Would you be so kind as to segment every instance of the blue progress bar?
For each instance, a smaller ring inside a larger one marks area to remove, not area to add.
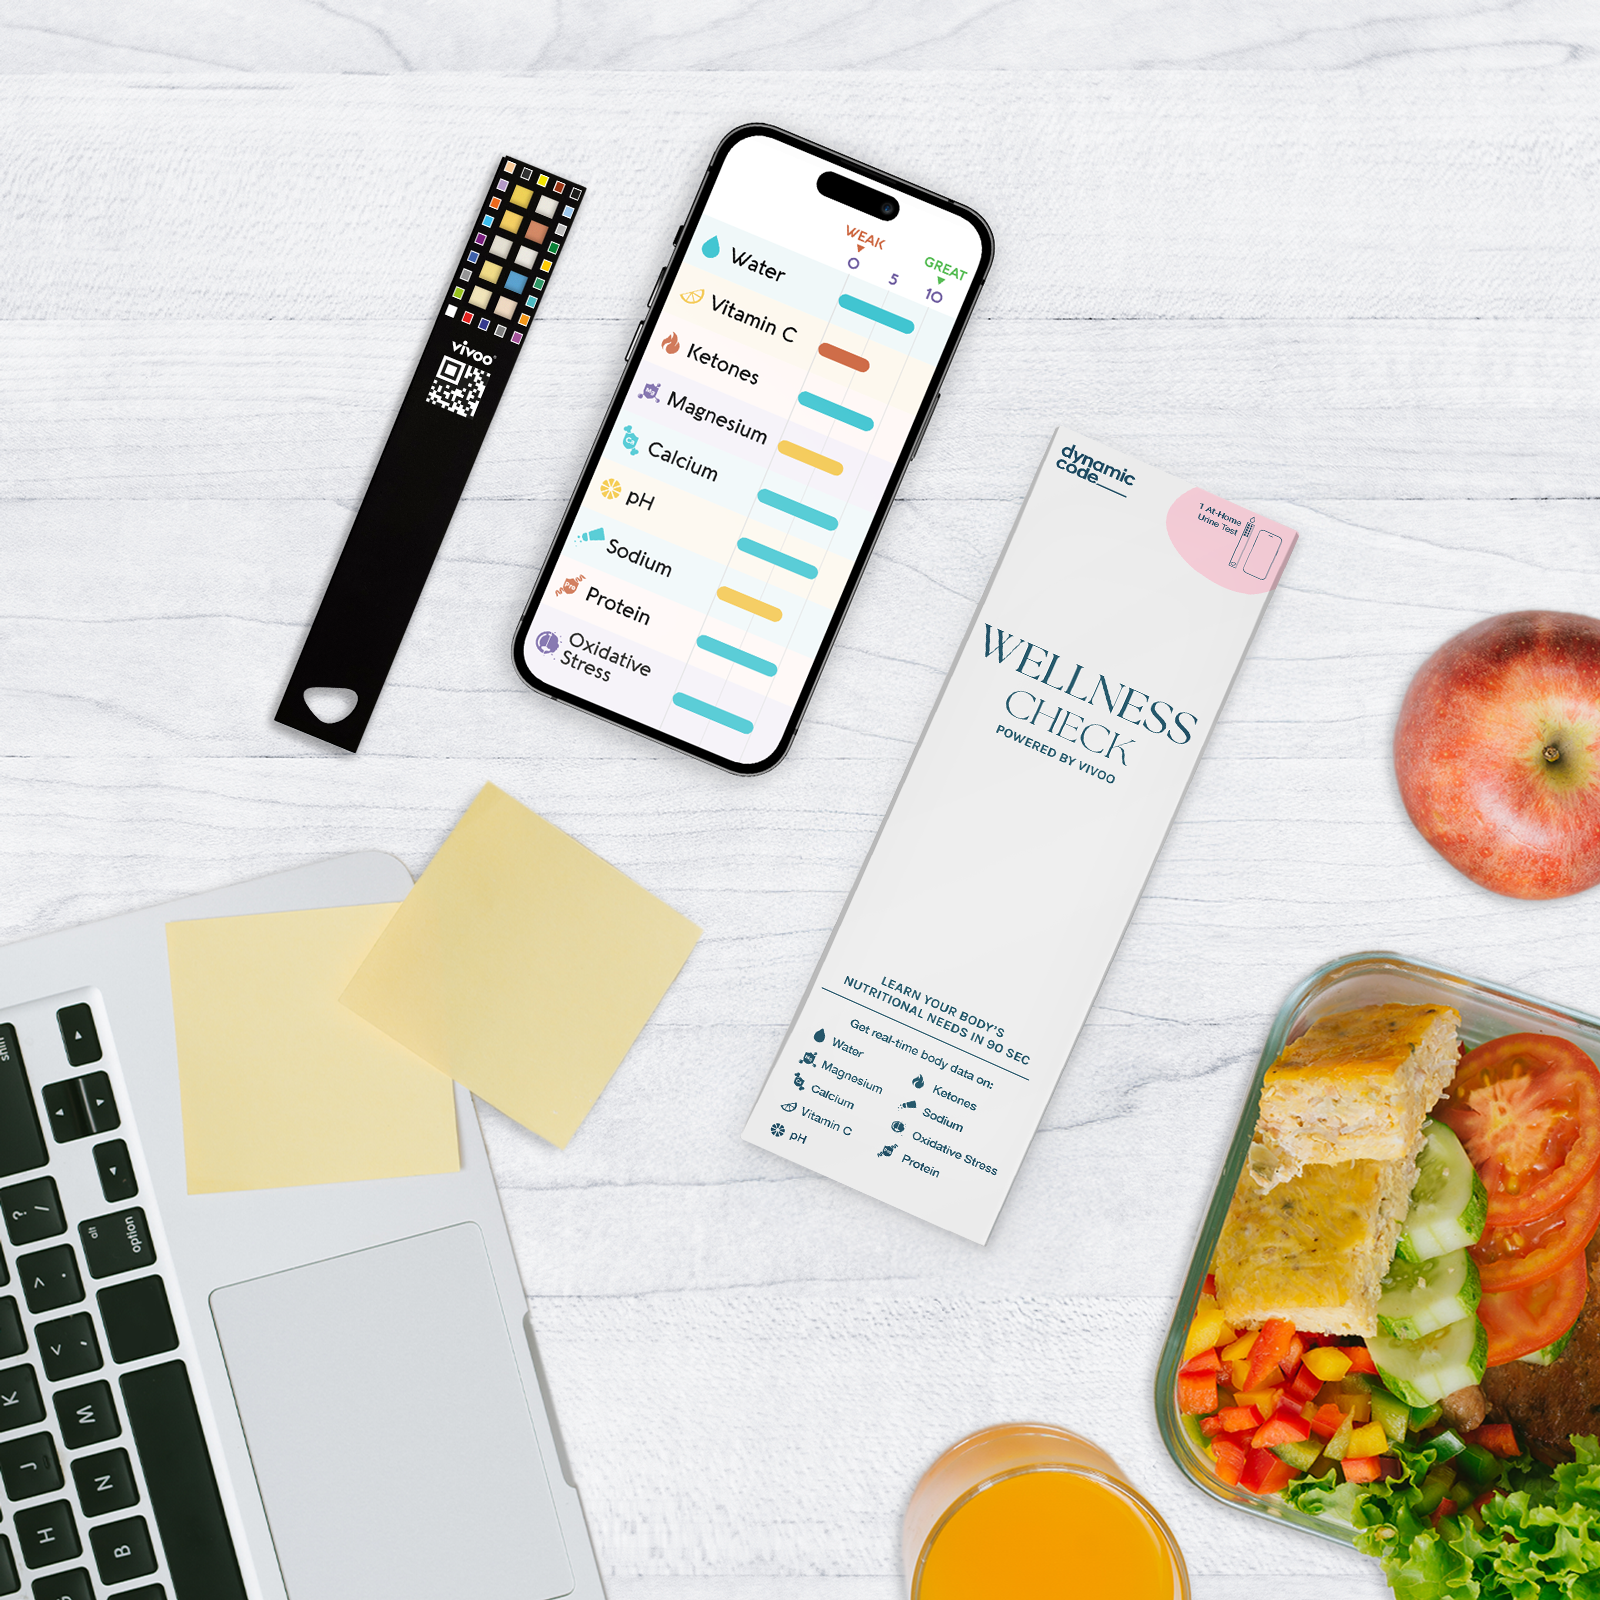
[[[777,671],[776,664],[743,650],[706,635],[701,635],[697,641],[698,646],[705,651],[769,677],[775,676]]]
[[[833,516],[771,491],[764,489],[758,492],[758,501],[776,510],[790,514],[825,530],[832,531],[838,527],[838,520]]]
[[[763,560],[808,579],[816,579],[819,570],[811,564],[761,543],[748,538],[739,538],[737,548],[743,552]]]
[[[870,417],[821,397],[808,391],[803,391],[798,396],[798,401],[801,405],[834,419],[862,430],[871,430],[874,425]]]
[[[909,334],[915,332],[915,325],[911,320],[880,307],[871,304],[849,294],[841,294],[838,302],[841,307],[899,332]]]
[[[743,734],[750,734],[753,730],[753,724],[744,718],[680,692],[673,695],[673,705]]]

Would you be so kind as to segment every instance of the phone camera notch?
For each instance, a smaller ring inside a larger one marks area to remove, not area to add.
[[[883,221],[893,220],[900,208],[899,201],[892,195],[857,181],[837,172],[825,171],[817,178],[817,189],[824,196],[853,209],[867,213]]]

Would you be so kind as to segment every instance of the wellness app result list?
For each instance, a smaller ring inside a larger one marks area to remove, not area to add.
[[[650,667],[604,678],[606,703],[641,722],[672,729],[674,688],[705,695],[757,728],[769,723],[775,743],[804,684],[934,370],[912,347],[943,347],[950,323],[927,313],[911,335],[854,315],[827,299],[840,274],[808,295],[817,305],[789,306],[738,286],[738,299],[697,285],[672,300],[612,433],[583,506],[583,525],[568,548],[573,568],[546,593],[552,612],[537,617],[533,637],[575,627]],[[854,345],[849,366],[819,354],[847,337]],[[559,664],[593,678],[597,669],[562,649]],[[818,264],[787,256],[796,277],[817,275]],[[746,741],[735,728],[724,742],[737,760]],[[704,728],[685,735],[706,743]]]

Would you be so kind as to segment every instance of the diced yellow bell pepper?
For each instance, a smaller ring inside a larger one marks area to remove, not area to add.
[[[1335,1404],[1358,1426],[1368,1423],[1371,1417],[1371,1404],[1369,1395],[1347,1395],[1341,1394],[1335,1396]]]
[[[1231,1385],[1236,1390],[1242,1389],[1248,1381],[1250,1362],[1248,1358],[1228,1362]]]
[[[1222,1360],[1231,1362],[1248,1357],[1259,1334],[1259,1330],[1250,1330],[1242,1335],[1234,1342],[1221,1351]]]
[[[1350,1371],[1351,1361],[1339,1348],[1328,1346],[1321,1346],[1305,1352],[1304,1363],[1314,1375],[1324,1382],[1341,1380]]]
[[[1354,1430],[1347,1449],[1347,1458],[1377,1457],[1385,1453],[1390,1447],[1390,1441],[1380,1424],[1369,1423]]]
[[[1254,1406],[1264,1419],[1270,1419],[1276,1411],[1281,1389],[1274,1387],[1268,1387],[1256,1391],[1236,1392],[1234,1403],[1239,1406]]]
[[[1229,1331],[1217,1303],[1213,1297],[1202,1295],[1186,1339],[1183,1358],[1185,1363],[1204,1351],[1216,1347],[1224,1333]]]

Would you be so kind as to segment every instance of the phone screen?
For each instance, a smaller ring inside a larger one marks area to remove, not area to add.
[[[758,770],[782,756],[963,320],[963,310],[987,266],[988,236],[972,215],[870,174],[870,186],[899,205],[890,221],[818,192],[818,177],[834,171],[866,184],[866,171],[760,132],[728,146],[642,335],[643,343],[519,635],[520,663],[533,681],[739,770]]]

